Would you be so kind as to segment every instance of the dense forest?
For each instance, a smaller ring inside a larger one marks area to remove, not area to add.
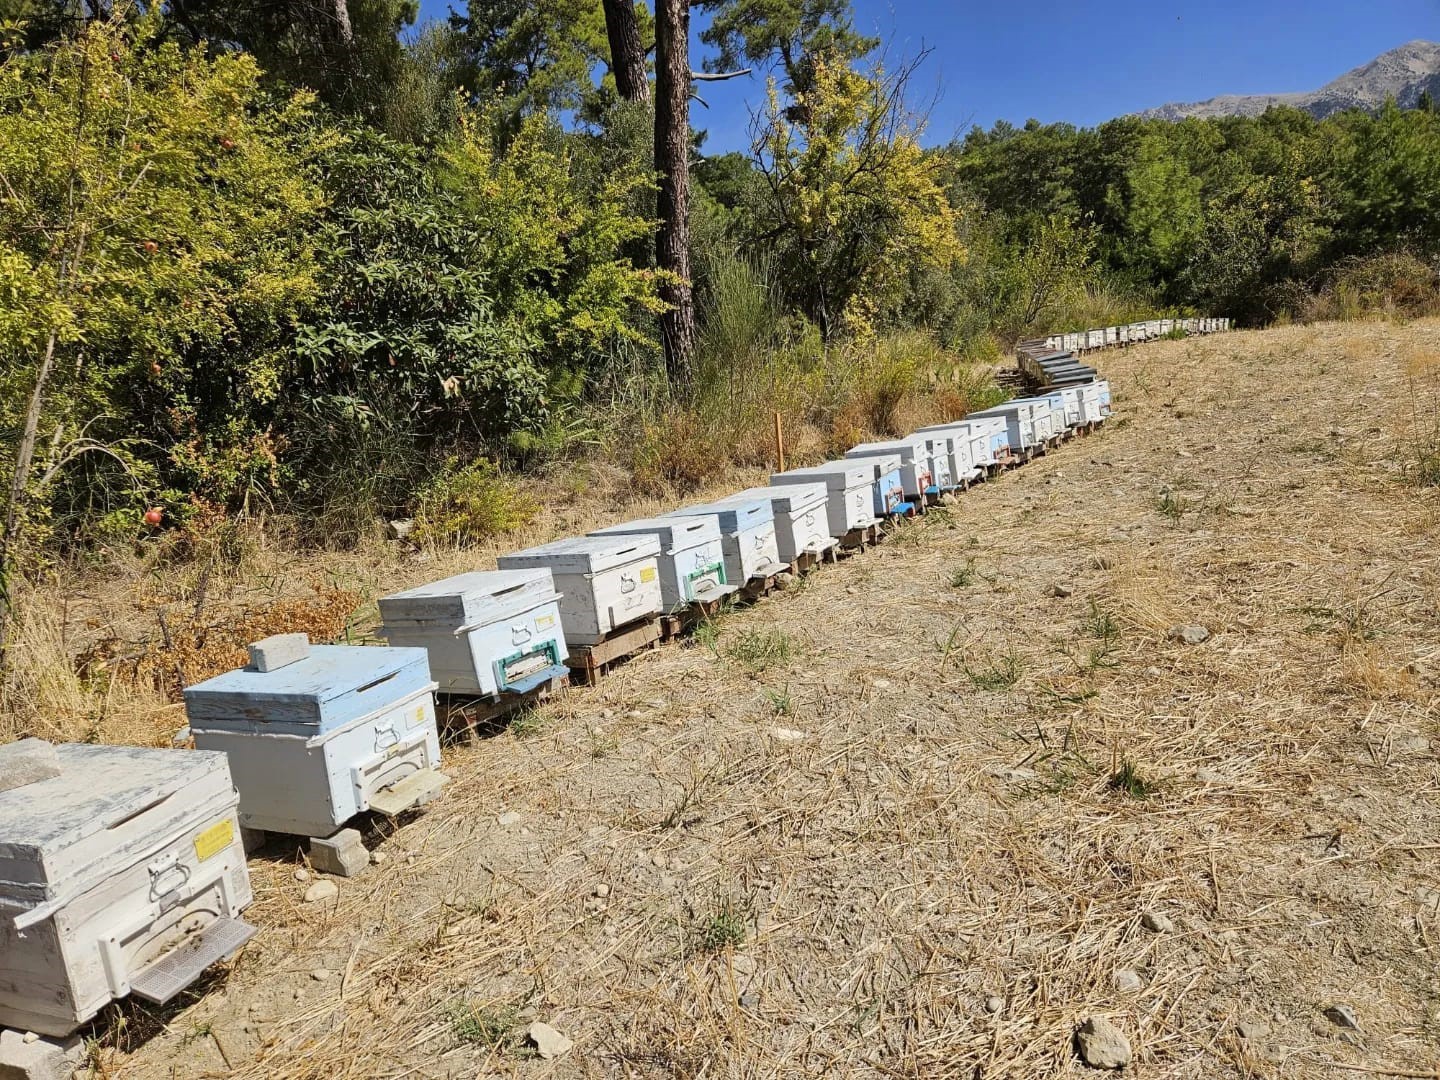
[[[572,454],[608,454],[644,484],[685,486],[726,460],[764,460],[763,429],[777,409],[825,446],[894,426],[903,401],[923,387],[938,410],[956,414],[993,390],[985,368],[1021,336],[1174,310],[1231,315],[1243,324],[1431,308],[1440,253],[1440,118],[1432,104],[1326,119],[1280,108],[1257,118],[1173,123],[1122,118],[1095,128],[1002,124],[941,147],[929,142],[909,89],[916,71],[945,74],[938,56],[885,64],[880,42],[857,32],[846,0],[703,0],[705,55],[688,56],[688,2],[659,0],[655,11],[626,0],[473,0],[463,14],[417,29],[413,0],[180,0],[140,8],[94,0],[0,0],[0,426],[11,467],[0,584],[64,557],[164,531],[183,536],[244,515],[286,516],[306,539],[351,543],[391,516],[414,515],[431,535],[462,539],[524,520],[504,473]],[[753,70],[769,79],[749,154],[708,155],[687,114],[709,81]]]

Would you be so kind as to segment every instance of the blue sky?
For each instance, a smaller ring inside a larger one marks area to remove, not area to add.
[[[1169,0],[1163,3],[1115,0],[1076,4],[1044,0],[955,4],[889,0],[855,0],[857,28],[881,37],[892,58],[932,50],[914,82],[916,98],[938,98],[931,109],[926,143],[942,143],[978,124],[988,126],[1000,118],[1019,124],[1029,118],[1092,125],[1115,116],[1172,101],[1198,100],[1222,93],[1258,93],[1313,89],[1384,51],[1414,39],[1440,40],[1440,0],[1250,0]],[[692,124],[707,130],[706,153],[748,148],[748,112],[764,101],[764,78],[760,76],[699,88],[710,108],[694,107]],[[446,0],[422,0],[424,16],[443,17],[450,5]],[[697,69],[705,52],[697,37],[691,55]],[[692,28],[698,36],[704,18],[697,11]]]

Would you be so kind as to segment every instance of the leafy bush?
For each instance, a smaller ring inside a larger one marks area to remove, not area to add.
[[[483,458],[463,466],[452,460],[418,493],[415,538],[424,542],[464,545],[517,529],[529,523],[538,509],[536,503],[514,482],[502,477],[494,463]]]

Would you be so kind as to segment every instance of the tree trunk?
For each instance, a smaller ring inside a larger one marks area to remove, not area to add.
[[[26,497],[45,393],[54,364],[56,336],[52,331],[48,338],[26,414],[13,470],[3,530],[0,534],[0,673],[4,673],[7,656],[8,636],[13,608],[12,591],[16,543],[18,539],[21,511]]]
[[[644,50],[632,0],[602,0],[608,41],[611,57],[610,67],[615,80],[617,91],[622,99],[629,102],[647,102],[650,97]]]
[[[660,319],[667,372],[673,386],[684,382],[691,372],[696,336],[696,325],[691,283],[690,250],[688,220],[688,159],[690,136],[688,117],[691,77],[688,54],[689,0],[656,0],[655,166],[659,175],[657,253],[657,267],[675,278],[661,287],[661,296],[670,306]]]

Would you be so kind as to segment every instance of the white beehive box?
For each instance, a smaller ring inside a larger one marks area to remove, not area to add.
[[[954,490],[968,483],[979,471],[972,463],[972,440],[968,431],[958,431],[954,429],[943,429],[936,431],[915,433],[917,438],[924,438],[932,463],[932,476],[946,476],[946,482],[938,486],[947,491]],[[937,463],[943,461],[943,468]]]
[[[900,462],[900,472],[903,492],[907,500],[923,505],[926,495],[937,495],[942,487],[953,486],[948,475],[948,461],[945,462],[947,473],[943,480],[935,475],[926,439],[922,436],[913,436],[907,439],[886,440],[859,444],[845,453],[846,459],[897,457]]]
[[[314,646],[298,659],[264,672],[253,664],[186,688],[183,695],[196,748],[225,751],[239,796],[239,819],[247,828],[325,838],[358,813],[372,808],[393,814],[431,796],[446,779],[439,773],[439,746],[428,657],[425,649],[351,646]]]
[[[838,542],[830,531],[827,504],[827,489],[824,483],[795,483],[781,486],[747,489],[736,494],[733,499],[768,499],[772,508],[778,559],[788,565],[804,555],[821,556]]]
[[[947,434],[956,448],[956,461],[967,460],[971,466],[966,479],[974,479],[988,468],[1009,459],[1009,445],[1003,418],[975,418],[922,427],[916,435]],[[961,445],[965,447],[963,460],[960,449]]]
[[[523,695],[569,672],[564,662],[568,654],[560,621],[559,598],[549,568],[517,570],[474,571],[380,598],[381,633],[392,646],[424,648],[428,653],[430,673],[442,692],[496,698],[506,694]]]
[[[844,460],[859,462],[870,470],[872,481],[873,508],[878,518],[909,514],[914,511],[914,506],[905,495],[899,455],[885,454]]]
[[[1078,392],[1081,422],[1085,424],[1098,424],[1104,419],[1100,405],[1100,389],[1098,384],[1094,382],[1077,384],[1074,389]]]
[[[786,487],[796,484],[824,484],[827,492],[827,520],[831,538],[842,537],[853,530],[866,528],[876,523],[874,487],[874,470],[868,461],[828,461],[820,465],[772,474],[769,481],[771,487]]]
[[[560,609],[563,632],[568,645],[592,645],[601,641],[614,630],[638,620],[662,614],[664,610],[658,561],[661,543],[655,535],[611,535],[568,538],[497,558],[499,569],[547,568],[552,572],[554,583],[561,596]]]
[[[654,536],[659,544],[658,564],[663,608],[665,612],[676,612],[694,603],[718,600],[736,591],[738,585],[730,583],[727,575],[719,521],[713,516],[680,518],[660,517],[635,520],[592,532],[596,537]]]
[[[713,516],[719,523],[727,580],[737,586],[759,579],[766,579],[787,568],[780,558],[773,506],[769,498],[742,493],[709,503],[682,508],[667,517]]]
[[[1102,420],[1109,417],[1112,413],[1111,389],[1108,380],[1097,380],[1095,386],[1099,401],[1099,407]]]
[[[160,1004],[172,999],[213,962],[232,955],[255,931],[237,917],[252,897],[236,813],[236,795],[223,754],[96,745],[57,745],[61,774],[0,793],[0,1025],[52,1036],[67,1036],[111,1001],[131,993]]]
[[[1017,454],[1025,452],[1049,439],[1048,424],[1049,409],[1045,410],[1045,425],[1037,424],[1033,404],[1010,401],[980,412],[970,414],[970,418],[999,418],[1005,422],[1007,438],[1011,451]]]

